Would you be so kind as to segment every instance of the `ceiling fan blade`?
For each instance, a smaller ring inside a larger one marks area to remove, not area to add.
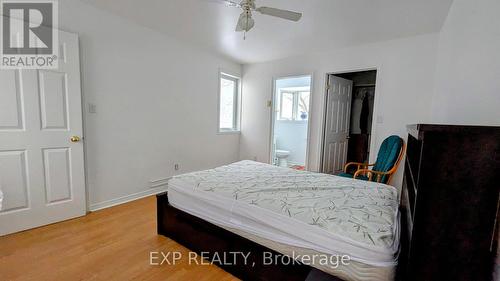
[[[236,7],[240,8],[242,6],[238,3],[233,1],[227,0],[209,0],[207,1],[212,2],[225,5],[229,7]]]
[[[255,9],[257,11],[261,13],[262,14],[281,18],[293,21],[299,21],[302,16],[302,14],[301,13],[285,10],[275,8],[267,7],[260,7]]]
[[[246,12],[242,12],[244,13],[241,13],[236,26],[235,31],[239,32],[244,31],[248,32],[251,28],[253,28],[255,22],[249,13],[248,16]]]

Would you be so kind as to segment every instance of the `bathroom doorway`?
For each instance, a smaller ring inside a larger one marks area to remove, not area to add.
[[[299,170],[305,170],[307,165],[309,121],[311,94],[311,75],[298,76],[279,78],[274,80],[274,86],[272,106],[271,146],[271,164],[279,166],[293,168]]]

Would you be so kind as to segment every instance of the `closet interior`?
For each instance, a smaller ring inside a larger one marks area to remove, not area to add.
[[[341,74],[334,74],[336,76],[353,81],[352,97],[351,104],[350,124],[348,145],[347,158],[347,162],[367,162],[369,158],[369,151],[372,127],[374,102],[375,97],[376,79],[377,74],[376,70],[353,72]]]

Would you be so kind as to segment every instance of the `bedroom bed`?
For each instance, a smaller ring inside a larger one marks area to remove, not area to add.
[[[394,280],[399,246],[399,203],[397,190],[393,186],[316,173],[295,170],[246,160],[213,169],[175,176],[168,182],[168,194],[158,195],[158,232],[170,237],[196,252],[252,251],[252,264],[234,264],[221,266],[238,277],[246,279],[271,279],[288,274],[298,280],[303,280],[310,276],[311,267],[344,280]],[[285,256],[314,256],[318,258],[307,265],[295,264],[284,264],[283,259],[277,259],[281,264],[265,265],[262,254],[268,250],[276,257]],[[348,256],[348,262],[339,264],[339,258]],[[328,263],[321,259],[328,256]]]

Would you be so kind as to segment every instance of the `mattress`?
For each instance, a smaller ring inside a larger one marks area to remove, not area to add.
[[[213,169],[176,176],[168,182],[169,203],[173,206],[279,252],[290,256],[291,252],[308,254],[349,255],[351,263],[337,267],[314,264],[310,265],[326,272],[348,280],[390,280],[394,275],[399,245],[399,225],[398,198],[396,188],[387,185],[304,171],[299,171],[246,160]]]

